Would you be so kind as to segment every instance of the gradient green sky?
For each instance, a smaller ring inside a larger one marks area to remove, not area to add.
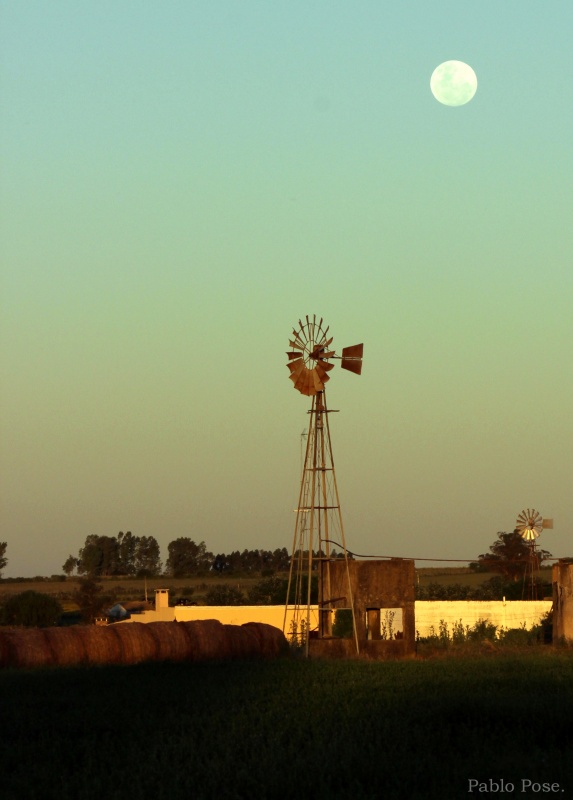
[[[317,313],[329,323],[336,347],[365,342],[365,364],[361,378],[336,369],[328,388],[333,444],[348,547],[359,553],[441,559],[474,559],[528,506],[555,520],[555,529],[542,534],[541,544],[558,556],[571,555],[573,267],[573,5],[562,1],[388,2],[148,1],[4,0],[0,1],[2,513],[0,539],[8,541],[6,576],[59,573],[68,553],[76,554],[88,534],[115,535],[120,530],[157,537],[165,559],[168,541],[186,535],[216,551],[291,546],[300,467],[300,433],[307,427],[309,400],[293,390],[285,364],[289,333],[301,315]],[[478,75],[478,93],[468,105],[454,109],[435,102],[428,83],[435,66],[449,58],[468,62]]]

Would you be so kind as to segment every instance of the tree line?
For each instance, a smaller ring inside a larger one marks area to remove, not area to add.
[[[129,576],[152,577],[163,574],[176,578],[205,575],[211,573],[222,575],[269,575],[289,570],[290,556],[286,548],[278,548],[272,551],[263,549],[236,551],[214,554],[208,550],[204,541],[197,543],[188,537],[181,537],[169,543],[164,573],[158,541],[152,536],[136,536],[128,531],[114,536],[88,535],[77,556],[69,555],[62,567],[63,572],[70,577],[75,571],[79,575],[94,577]],[[499,532],[488,553],[480,554],[475,562],[469,564],[474,571],[498,573],[508,580],[517,581],[523,576],[524,566],[533,556],[538,567],[551,556],[551,552],[538,548],[532,550],[531,545],[525,542],[518,531]],[[0,542],[0,576],[8,561],[6,557],[7,542]],[[334,557],[343,557],[333,550],[330,555]]]
[[[272,551],[263,549],[236,551],[215,554],[208,550],[204,540],[198,543],[188,537],[181,537],[168,544],[168,556],[163,570],[158,541],[152,536],[136,536],[128,531],[114,536],[88,535],[77,556],[69,555],[62,567],[64,573],[69,576],[75,573],[93,578],[119,576],[155,577],[163,574],[175,578],[201,576],[213,572],[217,574],[270,574],[289,570],[290,556],[286,548],[278,548]]]
[[[164,575],[176,578],[211,575],[256,575],[269,576],[289,570],[291,557],[286,547],[273,550],[255,549],[236,550],[229,553],[214,553],[208,550],[204,540],[198,543],[188,537],[181,537],[170,542],[164,572],[158,543],[154,536],[135,536],[130,531],[114,536],[88,535],[77,556],[69,555],[62,568],[67,577],[75,573],[92,578],[119,576],[150,577]],[[338,558],[343,555],[333,550],[330,556]],[[320,554],[313,551],[315,565]],[[308,553],[301,555],[307,561]]]

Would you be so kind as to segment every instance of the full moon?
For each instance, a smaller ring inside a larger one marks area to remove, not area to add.
[[[450,106],[460,106],[469,102],[473,97],[477,89],[477,78],[473,69],[462,61],[450,60],[439,65],[432,74],[430,82],[430,87],[434,96],[440,103]]]

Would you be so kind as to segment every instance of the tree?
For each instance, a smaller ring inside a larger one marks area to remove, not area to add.
[[[120,532],[117,537],[117,554],[116,573],[124,575],[132,575],[136,573],[135,564],[135,556],[139,540],[139,537],[135,537],[129,530],[126,533]]]
[[[8,561],[5,555],[7,547],[7,542],[0,542],[0,578],[2,571],[6,566]]]
[[[76,558],[70,554],[67,559],[64,563],[62,567],[63,571],[69,578],[73,572],[78,566],[79,562],[77,558]]]
[[[29,590],[13,596],[4,604],[4,622],[8,625],[19,625],[29,627],[44,627],[56,625],[63,611],[62,607],[58,601],[52,596]]]
[[[228,557],[224,554],[217,554],[214,559],[211,565],[212,570],[220,574],[228,570],[229,566],[229,562]]]
[[[168,546],[168,551],[169,555],[166,564],[166,570],[168,574],[175,578],[180,577],[187,577],[209,571],[214,556],[206,550],[206,546],[204,541],[197,544],[192,540],[186,537],[182,537],[170,542]]]
[[[121,532],[115,537],[91,535],[86,537],[84,547],[80,549],[77,561],[78,572],[92,578],[116,575],[133,575],[138,574],[150,576],[157,575],[161,570],[159,546],[155,538],[151,536],[145,537],[134,536],[131,531]],[[70,555],[64,566],[73,569]]]
[[[141,577],[152,577],[160,574],[162,566],[160,558],[160,549],[157,540],[152,536],[137,537],[134,558],[134,565],[135,573]]]
[[[91,578],[100,576],[105,574],[109,574],[110,565],[111,549],[108,542],[104,542],[110,537],[104,537],[93,535],[87,535],[84,547],[79,550],[78,567],[78,572],[84,574]]]
[[[525,567],[531,556],[531,546],[527,544],[518,531],[508,532],[498,532],[497,539],[489,548],[490,552],[479,555],[477,561],[469,566],[488,569],[488,571],[500,573],[508,579],[516,581],[524,575]],[[539,566],[546,559],[551,557],[551,552],[537,548],[535,552]]]
[[[79,582],[79,588],[72,595],[73,601],[78,605],[82,617],[86,622],[90,623],[94,621],[96,617],[100,615],[106,606],[110,604],[111,600],[110,596],[103,593],[103,586],[98,582],[89,578],[81,578]]]

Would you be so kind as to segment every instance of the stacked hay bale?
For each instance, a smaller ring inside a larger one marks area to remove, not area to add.
[[[167,622],[116,624],[104,626],[34,629],[0,629],[0,667],[35,667],[110,664],[133,664],[148,661],[204,661],[279,657],[289,651],[283,632],[272,626],[261,623],[248,623],[242,626],[224,625],[215,620],[188,622]]]
[[[175,661],[179,662],[181,661],[190,660],[191,644],[183,623],[163,622],[146,623],[146,628],[153,637],[156,643],[157,660]]]
[[[53,664],[57,666],[68,666],[87,662],[87,651],[81,633],[81,628],[77,626],[66,628],[46,628],[42,631],[48,648],[52,656]]]

